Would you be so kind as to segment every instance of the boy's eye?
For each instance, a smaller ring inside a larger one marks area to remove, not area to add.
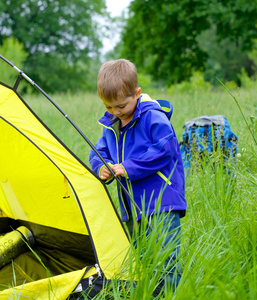
[[[127,105],[121,105],[123,106],[118,106],[118,108],[123,108]]]

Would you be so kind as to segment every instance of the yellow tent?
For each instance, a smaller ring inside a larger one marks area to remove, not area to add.
[[[14,229],[24,226],[32,233],[35,241],[34,245],[3,266],[0,270],[0,299],[7,299],[20,292],[24,296],[40,299],[67,299],[74,289],[81,290],[90,285],[92,279],[101,286],[102,280],[109,280],[120,270],[130,245],[129,241],[122,224],[104,185],[66,146],[53,135],[14,89],[1,83],[0,90],[0,235],[8,232],[18,234]],[[0,254],[8,244],[1,245],[0,236]],[[97,293],[96,288],[91,294]]]

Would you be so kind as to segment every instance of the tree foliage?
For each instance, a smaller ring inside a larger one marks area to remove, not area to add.
[[[13,37],[10,37],[3,41],[3,45],[1,46],[0,47],[0,54],[4,57],[10,61],[14,62],[22,68],[23,65],[28,55],[28,54],[24,49],[24,48],[23,44],[19,43],[19,41],[14,39]],[[17,76],[17,71],[10,67],[8,64],[2,63],[1,66],[1,81],[11,86],[13,86],[16,80]]]
[[[100,41],[100,29],[97,20],[97,16],[105,14],[105,0],[55,0],[3,0],[0,4],[0,29],[1,33],[0,40],[0,44],[11,35],[24,45],[25,50],[30,54],[25,64],[26,70],[36,80],[43,76],[36,64],[43,65],[48,69],[48,75],[44,75],[45,77],[54,75],[60,84],[60,79],[66,77],[68,81],[71,72],[75,72],[74,76],[78,80],[81,70],[77,72],[74,67],[79,61],[87,65],[99,56],[99,50],[102,45]],[[48,90],[52,91],[52,86],[45,81],[44,84]],[[60,72],[56,73],[60,66]],[[62,89],[66,89],[65,84]]]
[[[234,44],[238,52],[242,53],[251,50],[253,46],[253,39],[257,37],[256,18],[257,20],[257,2],[244,0],[183,0],[177,1],[147,0],[133,0],[129,8],[130,12],[129,17],[122,33],[122,48],[121,55],[130,58],[136,65],[139,70],[152,74],[155,80],[162,80],[169,85],[189,78],[192,73],[196,70],[204,70],[208,56],[207,52],[202,49],[198,36],[203,32],[211,28],[215,25],[216,30],[212,33],[215,35],[218,45],[222,45],[222,43],[225,39]]]
[[[233,41],[227,37],[219,41],[215,32],[215,26],[201,33],[198,38],[199,44],[202,50],[206,53],[208,53],[208,57],[205,64],[204,78],[213,85],[221,85],[217,79],[218,78],[223,82],[233,81],[235,85],[241,84],[239,75],[243,68],[247,71],[248,75],[253,75],[253,62],[248,56],[248,52],[242,51],[242,39],[238,38],[237,42]]]

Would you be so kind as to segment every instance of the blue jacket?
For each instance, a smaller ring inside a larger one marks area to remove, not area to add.
[[[183,164],[180,151],[180,147],[173,128],[169,120],[172,114],[172,105],[167,100],[152,100],[147,94],[142,94],[138,100],[132,121],[126,125],[124,131],[120,132],[119,127],[120,122],[118,118],[106,112],[99,122],[103,127],[103,135],[98,141],[95,146],[107,163],[114,164],[122,164],[127,173],[127,177],[121,177],[121,182],[125,185],[139,207],[142,211],[142,201],[145,202],[145,211],[150,215],[157,212],[156,205],[158,199],[161,193],[160,211],[177,210],[181,212],[181,216],[183,216],[187,207],[185,197],[185,185]],[[123,221],[128,221],[131,211],[131,204],[129,200],[118,185],[118,193],[121,211],[121,216]],[[103,164],[96,154],[91,150],[89,161],[94,171],[98,176]],[[140,215],[137,211],[138,219],[142,219]]]

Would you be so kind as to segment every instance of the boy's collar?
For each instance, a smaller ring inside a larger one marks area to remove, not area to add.
[[[118,121],[119,119],[117,116],[110,114],[109,119],[112,124]]]

